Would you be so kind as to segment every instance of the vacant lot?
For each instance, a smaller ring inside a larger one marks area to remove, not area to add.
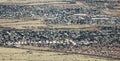
[[[108,58],[104,58],[92,56],[81,55],[77,54],[70,54],[60,53],[54,52],[40,51],[31,50],[31,52],[28,51],[30,50],[22,49],[8,48],[4,48],[0,47],[0,61],[120,61],[118,60],[114,60],[109,58],[108,60]]]

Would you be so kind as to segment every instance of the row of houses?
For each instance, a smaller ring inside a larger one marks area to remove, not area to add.
[[[120,19],[119,17],[115,17],[108,15],[102,14],[102,10],[95,9],[91,8],[87,5],[89,7],[83,6],[78,6],[76,7],[75,5],[75,8],[70,8],[64,7],[66,8],[59,8],[61,7],[53,4],[54,5],[45,4],[47,5],[0,5],[0,18],[12,18],[10,19],[14,18],[18,19],[20,18],[35,19],[39,19],[44,18],[43,21],[47,24],[88,24],[95,25],[99,24],[100,26],[100,24],[105,25],[105,24],[109,25],[114,24],[120,24]]]
[[[45,23],[48,24],[84,24],[97,25],[102,25],[100,24],[104,25],[107,25],[120,24],[120,18],[114,17],[107,15],[101,15],[97,14],[99,15],[95,15],[81,14],[73,14],[75,15],[61,17],[53,18],[52,19],[50,18],[45,19]]]
[[[118,26],[116,30],[114,27],[113,27],[109,29],[103,28],[101,27],[97,28],[101,31],[91,31],[85,30],[87,31],[74,31],[76,30],[70,31],[64,30],[60,31],[59,29],[57,30],[50,30],[50,29],[42,31],[22,30],[6,30],[0,31],[0,43],[7,44],[11,44],[9,43],[16,44],[29,44],[27,45],[34,44],[41,44],[45,45],[48,44],[63,45],[61,44],[65,45],[63,44],[67,45],[66,44],[73,46],[74,45],[78,45],[82,43],[85,45],[88,44],[88,45],[93,43],[90,42],[95,42],[95,41],[103,43],[106,41],[107,42],[115,42],[120,43],[119,39],[120,41],[119,35],[120,37],[120,32],[119,34],[120,29]],[[88,42],[83,42],[86,41]]]

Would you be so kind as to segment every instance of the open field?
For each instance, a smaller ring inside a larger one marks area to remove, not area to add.
[[[58,29],[75,29],[88,30],[92,30],[96,29],[97,26],[116,26],[114,25],[96,25],[82,24],[83,25],[77,24],[67,24],[69,25],[65,24],[45,24],[44,21],[40,20],[36,20],[22,19],[0,19],[0,26],[7,28],[21,29],[30,29],[39,30],[43,28],[50,28],[55,29],[53,28]],[[120,25],[115,25],[118,26]]]
[[[120,6],[118,2],[116,5],[116,6],[113,7],[113,9],[104,10],[103,12],[109,15],[116,16],[120,16]]]
[[[69,2],[65,2],[58,0],[59,1],[51,0],[52,1],[46,0],[48,1],[44,0],[21,0],[23,1],[17,0],[0,0],[0,4],[3,5],[16,5],[14,4],[19,5],[41,5],[46,4],[50,6],[53,6],[59,9],[70,8],[76,8],[81,7],[86,5],[84,3],[79,1],[74,4],[70,4]]]
[[[109,15],[115,16],[119,16],[120,14],[120,10],[108,10],[103,12]]]
[[[0,3],[36,3],[47,2],[45,0],[0,0]]]
[[[120,26],[118,25],[96,25],[82,24],[83,25],[77,24],[67,24],[69,25],[65,24],[45,24],[44,21],[40,20],[36,20],[22,19],[0,19],[0,26],[8,28],[21,29],[30,29],[39,30],[43,28],[50,28],[55,29],[53,28],[58,29],[75,29],[88,30],[92,30],[96,29],[97,26]]]
[[[0,4],[19,4],[32,5],[45,4],[55,4],[55,5],[59,4],[59,5],[63,4],[64,6],[68,5],[67,6],[71,4],[69,4],[65,4],[69,2],[64,2],[64,0],[63,1],[61,0],[0,0]],[[81,2],[79,0],[76,4],[72,4],[73,5],[85,5]]]
[[[31,50],[31,54],[29,51],[30,50],[20,49],[10,48],[6,48],[0,47],[0,61],[120,61],[118,60],[114,60],[109,58],[105,58],[92,56],[83,55],[77,54],[68,54],[56,52],[51,52],[43,51],[39,51]]]
[[[8,27],[18,29],[25,29],[22,27],[27,26],[33,26],[46,27],[45,23],[44,25],[40,20],[34,20],[36,21],[30,20],[24,20],[26,21],[20,20],[8,20],[2,19],[4,20],[0,20],[0,25],[4,27]]]
[[[0,26],[4,27],[8,27],[18,29],[27,29],[25,28],[29,29],[27,28],[32,29],[34,29],[32,28],[37,29],[38,27],[41,28],[59,28],[57,29],[62,28],[72,28],[76,29],[87,28],[91,28],[92,26],[86,24],[82,25],[71,25],[57,24],[50,24],[48,25],[44,24],[44,22],[40,20],[14,20],[4,19],[0,19]]]

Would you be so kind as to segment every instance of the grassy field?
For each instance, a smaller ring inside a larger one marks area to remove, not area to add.
[[[39,51],[31,50],[32,53],[29,53],[29,51],[25,49],[20,49],[10,48],[6,48],[0,47],[0,61],[118,61],[120,60],[115,60],[108,58],[104,58],[92,56],[83,55],[77,54],[68,54],[56,52],[51,52],[43,51]]]
[[[66,29],[70,28],[77,29],[87,28],[91,28],[92,26],[86,24],[82,25],[71,25],[57,24],[50,24],[48,25],[44,24],[44,22],[40,20],[27,20],[17,19],[11,20],[13,19],[9,20],[11,19],[0,19],[0,26],[4,27],[8,27],[18,29],[27,29],[25,27],[29,28],[30,29],[37,29],[38,27],[41,28],[59,28],[57,29],[61,28],[65,28]]]

